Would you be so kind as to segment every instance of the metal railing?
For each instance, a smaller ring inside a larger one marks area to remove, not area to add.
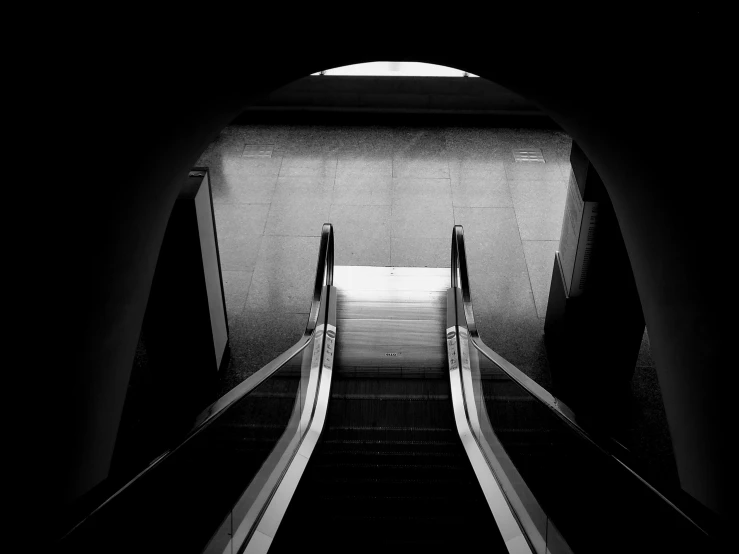
[[[190,431],[177,445],[158,456],[141,471],[90,511],[65,533],[59,540],[62,541],[78,529],[87,521],[103,509],[125,491],[135,485],[205,430],[232,407],[306,348],[311,343],[316,326],[320,309],[323,286],[333,284],[334,254],[334,236],[332,224],[323,224],[312,298],[308,321],[302,337],[293,346],[246,379],[208,407],[197,417]]]
[[[693,528],[708,539],[716,538],[714,532],[667,497],[639,474],[633,466],[638,464],[627,448],[615,439],[591,428],[584,421],[579,420],[572,409],[486,345],[481,338],[476,326],[471,296],[463,227],[455,224],[452,235],[451,258],[451,285],[460,289],[463,302],[464,313],[469,332],[469,339],[475,349],[520,386],[586,441],[630,474],[659,501],[675,511],[687,525]]]

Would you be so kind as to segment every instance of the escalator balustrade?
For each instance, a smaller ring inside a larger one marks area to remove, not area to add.
[[[202,413],[189,435],[66,533],[56,546],[63,552],[284,552],[311,549],[326,551],[445,551],[482,548],[490,552],[525,553],[715,551],[719,527],[653,487],[640,476],[619,444],[592,428],[586,428],[565,405],[484,344],[477,331],[471,299],[462,227],[453,228],[451,269],[335,267],[333,263],[333,228],[327,224],[323,229],[309,320],[301,341]]]
[[[443,338],[448,270],[337,267],[335,281],[339,291],[338,350],[326,423],[320,442],[306,470],[268,552],[289,552],[301,548],[319,548],[323,551],[444,551],[484,544],[490,552],[507,552],[458,434],[454,417]],[[419,282],[432,289],[418,291]]]

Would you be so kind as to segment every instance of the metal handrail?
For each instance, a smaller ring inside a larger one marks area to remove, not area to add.
[[[336,319],[335,311],[336,299],[335,291],[329,284],[326,288],[327,298],[325,323],[319,323],[318,329],[324,328],[323,342],[318,338],[321,350],[320,363],[310,367],[320,371],[314,404],[306,403],[303,414],[309,422],[302,434],[286,468],[282,472],[276,485],[272,490],[268,500],[263,506],[257,519],[254,523],[241,544],[234,544],[234,551],[266,554],[271,542],[280,526],[306,468],[306,461],[311,459],[323,430],[326,419],[329,402],[333,370],[333,353],[335,349]],[[329,350],[332,354],[331,361],[327,357]],[[264,537],[270,537],[269,542],[264,541]]]
[[[163,453],[91,511],[59,539],[63,540],[108,504],[192,440],[206,429],[229,409],[306,348],[312,340],[320,308],[323,284],[332,285],[334,264],[334,237],[333,228],[330,223],[323,224],[310,311],[307,325],[301,339],[286,351],[250,376],[200,413],[190,431],[179,444]]]
[[[462,225],[455,225],[452,232],[451,282],[453,287],[460,287],[464,305],[464,312],[469,332],[470,341],[476,349],[501,370],[593,446],[629,472],[655,495],[683,517],[688,522],[707,537],[712,535],[705,528],[636,472],[624,459],[629,460],[632,456],[626,447],[612,437],[599,435],[586,430],[577,419],[573,410],[485,344],[480,337],[476,326],[471,298],[464,240],[464,231]]]
[[[333,227],[329,222],[323,225],[312,300],[307,326],[302,337],[296,344],[249,377],[203,411],[198,417],[190,433],[200,432],[201,427],[207,426],[230,406],[239,400],[269,377],[309,344],[316,326],[321,300],[322,289],[324,285],[332,285],[333,281],[334,257],[334,240]]]

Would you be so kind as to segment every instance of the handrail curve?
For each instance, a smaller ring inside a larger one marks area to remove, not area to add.
[[[193,427],[192,433],[209,424],[228,408],[260,384],[301,351],[309,344],[316,326],[321,302],[322,291],[324,284],[332,286],[333,280],[334,252],[334,240],[333,227],[329,222],[323,225],[309,318],[303,335],[299,341],[284,353],[253,374],[203,411],[197,418]]]
[[[452,235],[451,282],[453,287],[460,287],[464,305],[464,311],[469,333],[469,339],[473,346],[492,363],[507,375],[593,446],[595,447],[629,472],[663,502],[667,504],[697,530],[707,537],[712,535],[707,529],[657,489],[632,468],[628,461],[634,459],[628,449],[613,437],[605,436],[586,430],[578,420],[573,410],[485,344],[481,338],[476,326],[471,298],[463,227],[455,224]]]
[[[334,265],[334,235],[332,223],[325,223],[322,228],[311,306],[305,330],[301,338],[293,346],[250,376],[202,411],[197,417],[190,431],[177,445],[163,453],[153,460],[142,470],[98,505],[64,534],[59,540],[62,541],[108,504],[160,465],[206,429],[229,409],[305,349],[311,343],[316,326],[320,309],[323,285],[332,285]]]

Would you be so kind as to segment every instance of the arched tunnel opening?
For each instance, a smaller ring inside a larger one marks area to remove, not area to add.
[[[491,76],[540,104],[585,150],[605,182],[624,234],[649,328],[654,360],[670,398],[665,398],[683,488],[709,506],[719,506],[716,478],[704,469],[718,459],[720,427],[710,425],[712,410],[700,414],[687,392],[693,380],[687,367],[707,367],[703,353],[714,343],[704,326],[713,310],[695,289],[702,282],[699,272],[686,266],[670,242],[683,239],[690,245],[702,234],[690,237],[676,223],[690,203],[685,195],[663,196],[666,178],[660,175],[661,167],[649,160],[646,135],[666,138],[673,125],[660,130],[665,118],[649,119],[649,109],[627,96],[622,106],[609,110],[601,107],[624,88],[594,94],[550,69],[535,78],[509,63],[495,69],[481,55],[456,53],[451,58],[468,59],[470,63],[452,64],[449,56],[431,52],[414,58],[466,67],[482,77]],[[81,445],[78,452],[70,452],[70,474],[79,473],[81,477],[66,480],[77,493],[104,479],[112,451],[110,429],[117,428],[115,415],[123,405],[120,387],[112,393],[97,376],[100,358],[114,361],[105,365],[117,383],[126,380],[140,327],[157,248],[182,175],[197,163],[198,156],[226,125],[258,96],[321,68],[371,58],[355,49],[349,59],[340,60],[336,53],[321,63],[301,59],[275,71],[264,67],[264,79],[253,79],[247,86],[219,87],[199,93],[182,91],[168,81],[177,64],[159,78],[149,74],[157,85],[156,97],[177,99],[166,106],[137,97],[134,109],[123,109],[130,117],[112,143],[122,145],[150,121],[163,123],[137,147],[142,151],[140,175],[133,182],[135,195],[104,215],[91,213],[83,221],[99,230],[96,240],[113,248],[96,250],[95,259],[101,269],[99,282],[88,291],[74,285],[69,289],[101,302],[90,302],[90,309],[76,318],[110,322],[83,335],[76,382],[88,380],[86,391],[72,393],[85,415],[73,414],[65,420]],[[85,422],[106,397],[114,406],[109,423],[90,430]],[[129,215],[135,214],[135,229],[152,239],[135,245],[125,237]],[[605,63],[596,64],[596,82],[610,83]],[[649,132],[635,139],[626,128],[639,121]],[[87,253],[71,251],[67,258],[87,268]],[[660,94],[660,85],[645,78],[645,95]],[[665,209],[651,212],[659,197],[667,202]],[[636,66],[640,76],[649,76],[646,66]],[[680,412],[696,416],[690,424]],[[84,444],[96,444],[93,454]],[[89,439],[98,432],[103,440]],[[681,326],[669,320],[690,322]],[[108,192],[103,191],[100,199],[103,203]],[[705,329],[694,336],[691,330]]]
[[[584,411],[568,388],[554,385],[544,333],[555,255],[562,246],[566,207],[574,175],[570,160],[571,138],[535,104],[499,85],[453,68],[407,62],[375,62],[317,72],[264,95],[233,120],[202,153],[194,167],[208,168],[230,335],[230,355],[205,397],[192,410],[201,410],[289,347],[307,315],[311,266],[322,223],[333,223],[337,238],[337,264],[352,266],[409,267],[449,267],[447,231],[456,224],[465,226],[481,332],[497,351],[538,383]],[[677,486],[678,478],[655,368],[645,331],[640,346],[631,346],[633,378],[608,417],[611,428],[663,485]],[[169,439],[154,413],[166,383],[147,391],[152,369],[143,332],[139,339],[112,467],[115,478],[135,474],[165,449]],[[631,271],[627,258],[621,260],[628,280]],[[594,404],[603,392],[591,385]]]

